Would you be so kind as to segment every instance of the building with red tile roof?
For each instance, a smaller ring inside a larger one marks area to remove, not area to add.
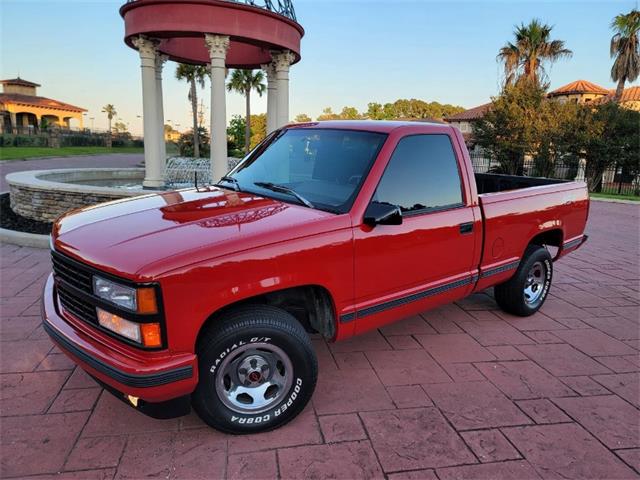
[[[451,124],[456,127],[462,132],[466,139],[473,133],[473,123],[483,117],[491,107],[491,102],[481,105],[448,117],[443,120]]]
[[[640,86],[635,86],[624,89],[622,96],[619,102],[620,105],[625,108],[636,111],[640,111]],[[615,90],[611,90],[608,95],[600,98],[594,101],[593,104],[599,105],[611,102],[614,98],[615,94]]]
[[[573,101],[579,103],[588,103],[594,100],[605,96],[609,94],[609,90],[594,83],[584,80],[577,80],[575,81],[560,87],[552,91],[547,94],[548,97],[562,101]]]
[[[37,131],[44,124],[64,126],[70,129],[72,120],[79,128],[83,128],[83,113],[86,109],[60,101],[37,95],[37,89],[41,85],[17,77],[13,79],[1,80],[3,91],[0,95],[0,128],[2,132],[21,133],[29,133]]]

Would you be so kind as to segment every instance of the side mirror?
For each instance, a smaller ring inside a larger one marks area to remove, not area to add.
[[[376,225],[398,225],[402,224],[402,214],[401,210],[398,206],[385,203],[371,202],[365,211],[363,223],[372,227]]]

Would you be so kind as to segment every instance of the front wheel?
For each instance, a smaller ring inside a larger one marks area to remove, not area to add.
[[[495,299],[503,311],[520,316],[530,316],[537,312],[545,301],[551,285],[553,270],[553,264],[551,256],[546,248],[536,245],[530,245],[526,250],[522,260],[515,275],[509,280],[495,287]]]
[[[199,382],[193,396],[193,405],[200,417],[209,425],[224,432],[238,434],[255,433],[274,429],[293,419],[307,404],[314,390],[317,378],[317,360],[309,337],[300,323],[286,311],[274,307],[261,305],[250,305],[229,312],[209,327],[198,344]]]

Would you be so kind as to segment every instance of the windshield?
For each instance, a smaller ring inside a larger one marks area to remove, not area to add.
[[[350,209],[363,181],[386,138],[385,134],[361,131],[330,129],[293,128],[285,130],[263,150],[259,149],[228,174],[238,182],[232,181],[239,189],[277,198],[284,201],[297,203],[337,213],[345,213]]]

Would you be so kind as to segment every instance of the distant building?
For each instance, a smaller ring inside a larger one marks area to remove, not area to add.
[[[623,107],[632,110],[640,112],[640,86],[633,86],[625,89],[619,103]],[[593,101],[594,104],[602,104],[607,103],[613,101],[615,90],[613,90],[606,96]]]
[[[0,95],[0,131],[10,133],[35,133],[47,125],[55,125],[65,128],[71,128],[71,121],[75,120],[77,127],[83,128],[83,118],[82,114],[86,109],[52,99],[35,95],[39,84],[24,80],[19,77],[0,81],[3,87],[3,91]]]
[[[491,102],[472,108],[451,116],[444,119],[444,121],[458,128],[462,133],[466,143],[469,148],[473,148],[473,127],[474,123],[483,118],[491,106]]]
[[[165,126],[164,134],[165,142],[178,142],[179,139],[182,134],[178,131],[174,129],[170,128],[167,128],[167,126]]]
[[[546,97],[563,102],[573,102],[582,104],[589,103],[595,100],[603,98],[610,94],[610,90],[588,81],[584,80],[577,80],[566,85],[560,87],[548,93]]]

